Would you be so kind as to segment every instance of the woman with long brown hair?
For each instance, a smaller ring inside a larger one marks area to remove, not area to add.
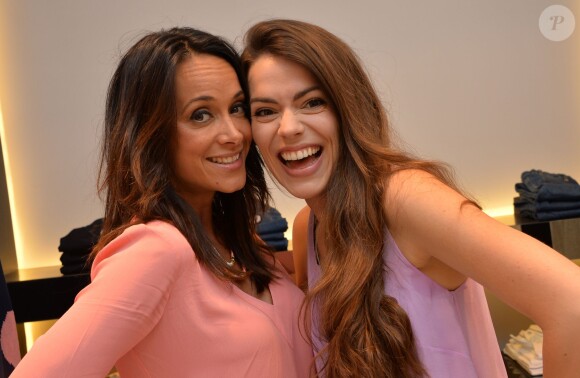
[[[33,347],[13,373],[13,377],[104,377],[115,364],[122,377],[215,377],[238,376],[267,377],[302,377],[309,374],[312,350],[299,333],[297,319],[303,295],[255,234],[256,213],[266,206],[268,195],[260,159],[252,140],[247,108],[247,92],[238,54],[229,44],[220,38],[192,28],[175,28],[147,34],[123,56],[111,81],[108,91],[101,170],[101,185],[106,197],[104,225],[100,240],[95,248],[90,283],[77,297],[74,305]]]
[[[258,23],[247,30],[242,58],[249,82],[253,138],[269,170],[280,184],[293,195],[306,200],[308,206],[295,220],[293,245],[298,283],[308,285],[305,312],[306,325],[314,345],[319,375],[331,377],[502,377],[506,375],[483,290],[484,285],[501,299],[537,322],[544,330],[544,376],[573,377],[580,371],[580,356],[575,346],[580,338],[580,269],[547,246],[490,218],[456,188],[449,170],[444,165],[419,159],[397,149],[392,140],[386,113],[367,75],[352,50],[336,36],[313,24],[289,20],[272,20]]]

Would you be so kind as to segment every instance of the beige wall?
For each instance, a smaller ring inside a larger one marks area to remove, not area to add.
[[[0,0],[0,96],[12,182],[19,261],[22,267],[59,264],[57,247],[60,239],[72,228],[84,225],[101,216],[102,206],[95,193],[95,171],[106,86],[120,54],[145,31],[178,25],[196,26],[237,41],[244,30],[255,21],[273,17],[298,18],[320,24],[341,36],[356,49],[372,74],[390,112],[393,125],[413,150],[424,156],[445,160],[455,167],[461,183],[488,209],[510,207],[514,196],[513,185],[523,170],[534,168],[567,173],[580,179],[580,43],[578,30],[564,42],[550,42],[539,33],[538,19],[543,9],[553,2],[537,0],[449,1],[279,1],[202,1],[188,0],[144,1]],[[290,220],[303,203],[276,192],[277,205]],[[579,1],[559,1],[567,6],[580,17]]]

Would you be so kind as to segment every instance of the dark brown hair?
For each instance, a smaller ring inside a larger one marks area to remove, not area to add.
[[[171,143],[176,134],[177,113],[175,99],[175,83],[176,67],[192,54],[209,54],[225,60],[232,66],[248,99],[247,84],[241,69],[239,56],[230,44],[220,38],[195,29],[181,27],[147,34],[128,50],[120,61],[109,85],[106,107],[105,122],[99,179],[99,191],[105,194],[105,215],[101,238],[93,250],[95,254],[132,224],[161,220],[171,223],[186,237],[199,261],[220,278],[236,281],[245,277],[245,273],[231,270],[216,252],[195,211],[175,193],[171,184],[172,168]],[[212,205],[213,220],[216,235],[251,274],[260,291],[269,283],[273,275],[261,251],[265,252],[264,246],[255,235],[255,215],[264,209],[269,198],[260,157],[253,142],[245,163],[247,174],[245,187],[233,193],[216,193]]]
[[[293,20],[271,20],[258,23],[246,32],[242,62],[246,75],[254,61],[264,54],[280,57],[301,65],[313,74],[331,100],[339,122],[339,157],[327,187],[322,235],[328,253],[322,263],[322,276],[314,288],[310,288],[303,308],[307,313],[313,304],[320,310],[317,333],[329,344],[316,358],[323,358],[325,375],[329,377],[415,377],[427,375],[418,356],[410,320],[395,299],[385,294],[383,275],[387,274],[382,255],[386,222],[382,204],[385,187],[391,174],[398,170],[414,168],[427,171],[454,187],[450,171],[443,165],[414,158],[393,146],[386,112],[358,58],[349,46],[333,34],[315,25]]]

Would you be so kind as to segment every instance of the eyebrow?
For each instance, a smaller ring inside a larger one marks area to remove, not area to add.
[[[183,107],[183,111],[189,107],[189,105],[195,102],[202,101],[211,101],[216,99],[212,96],[203,95],[194,98],[188,101]],[[239,90],[232,98],[234,100],[244,96],[244,94],[243,90]]]
[[[310,92],[321,89],[319,85],[315,85],[300,91],[293,96],[293,101],[296,101]],[[250,99],[250,103],[259,102],[275,104],[278,102],[274,100],[274,99],[266,97],[256,97]]]

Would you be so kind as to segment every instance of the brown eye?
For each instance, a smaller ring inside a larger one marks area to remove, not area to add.
[[[206,110],[205,109],[201,109],[196,111],[191,115],[190,119],[195,122],[201,123],[206,122],[211,118],[211,114]]]
[[[263,109],[258,109],[254,114],[255,117],[266,117],[274,114],[273,110],[266,108],[261,108]]]
[[[233,105],[230,111],[230,114],[236,115],[240,115],[245,116],[246,114],[246,107],[244,103],[240,102]]]
[[[305,108],[314,108],[326,105],[326,101],[320,98],[315,98],[308,100],[305,104]]]
[[[263,108],[259,108],[255,111],[253,113],[252,117],[252,121],[254,121],[263,123],[267,123],[272,121],[277,118],[278,112],[274,109],[265,107]]]

